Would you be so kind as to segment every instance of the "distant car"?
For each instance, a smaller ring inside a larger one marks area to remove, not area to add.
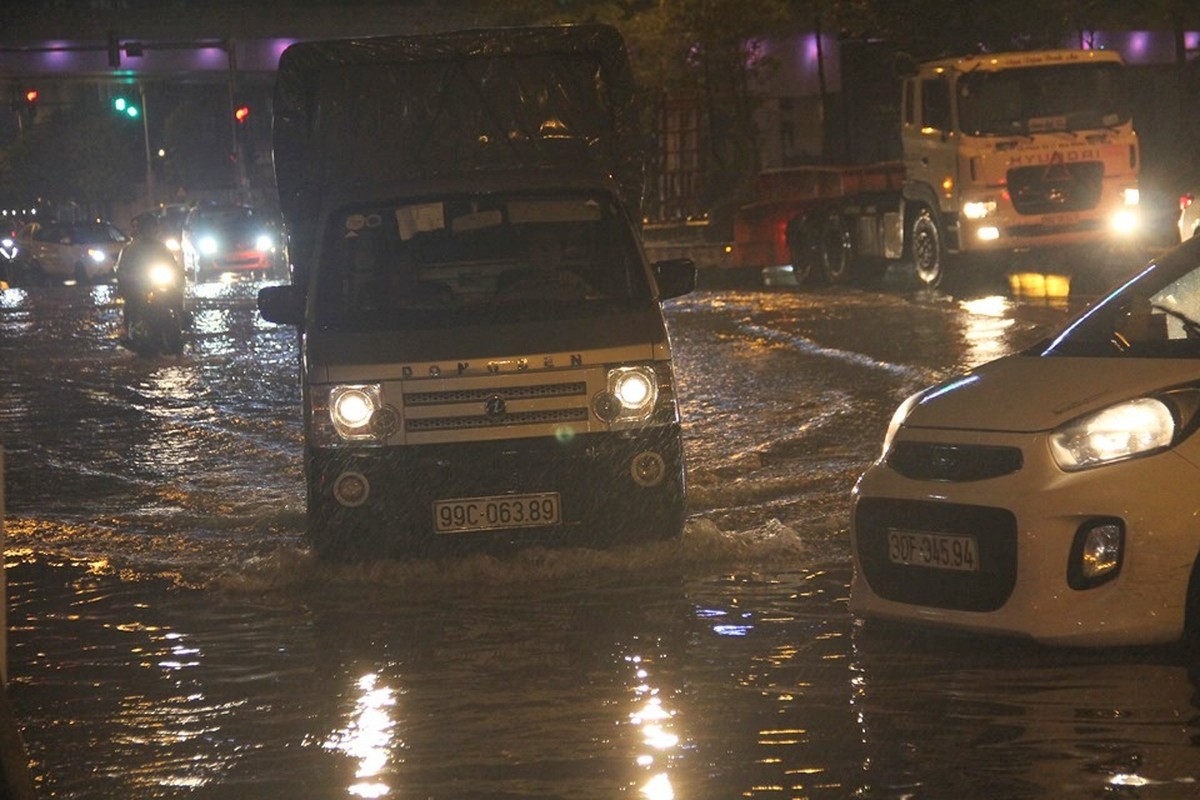
[[[144,218],[153,217],[158,221],[159,234],[158,238],[175,254],[178,261],[182,264],[182,231],[184,223],[191,207],[187,205],[174,204],[143,212],[131,220],[131,227],[136,231]]]
[[[885,435],[882,453],[854,488],[851,537],[854,566],[849,607],[858,615],[1071,645],[1142,645],[1200,638],[1200,336],[1200,237],[1192,237],[1134,273],[1123,285],[1081,313],[1060,332],[1020,354],[997,360],[913,395],[898,408]]]
[[[1186,240],[1200,233],[1200,186],[1181,195],[1179,201],[1180,214],[1178,223],[1181,240]]]
[[[214,280],[226,275],[267,277],[281,265],[279,231],[270,218],[250,207],[235,205],[200,205],[190,211],[182,227],[181,246],[184,268],[190,279],[200,282]]]
[[[80,283],[92,283],[112,280],[118,255],[129,239],[121,230],[106,222],[34,222],[26,224],[13,237],[16,252],[13,267],[15,281],[38,284],[54,281],[74,280]]]

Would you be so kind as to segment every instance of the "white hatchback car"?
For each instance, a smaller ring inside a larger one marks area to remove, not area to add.
[[[898,408],[886,434],[881,457],[863,475],[854,489],[851,535],[855,564],[849,607],[857,614],[979,632],[1029,637],[1047,643],[1089,645],[1168,643],[1200,634],[1200,322],[1200,236],[1170,250],[1077,317],[1055,337],[913,395]]]
[[[15,269],[24,281],[36,283],[71,280],[84,283],[112,280],[118,255],[129,239],[123,232],[107,222],[55,222],[25,224],[13,237],[16,248]]]

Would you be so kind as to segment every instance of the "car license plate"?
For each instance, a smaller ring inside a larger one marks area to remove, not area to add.
[[[953,535],[901,529],[888,529],[888,554],[890,562],[905,565],[974,572],[979,570],[979,559],[975,537]]]
[[[453,533],[504,529],[545,527],[559,524],[561,520],[560,495],[555,493],[544,493],[461,498],[435,501],[433,505],[434,533]]]

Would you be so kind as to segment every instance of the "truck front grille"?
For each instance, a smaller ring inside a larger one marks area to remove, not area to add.
[[[1049,214],[1089,210],[1097,206],[1101,197],[1104,172],[1104,164],[1100,162],[1086,162],[1051,164],[1013,168],[1007,172],[1008,190],[1016,211],[1021,214]]]

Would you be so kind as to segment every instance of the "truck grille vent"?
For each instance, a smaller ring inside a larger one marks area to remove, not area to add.
[[[587,386],[584,381],[555,384],[516,386],[507,386],[502,389],[488,388],[467,389],[431,392],[417,392],[404,395],[405,406],[422,406],[455,403],[483,402],[494,396],[499,396],[509,401],[513,400],[581,396],[586,395]]]
[[[1101,197],[1104,169],[1102,162],[1078,162],[1020,167],[1009,170],[1007,174],[1008,190],[1016,211],[1021,214],[1048,214],[1088,210],[1096,207]]]
[[[958,482],[982,480],[1014,473],[1023,466],[1023,456],[1021,450],[1013,447],[935,444],[916,442],[897,442],[890,451],[887,461],[888,466],[905,477],[915,480]]]
[[[520,425],[541,425],[588,421],[588,412],[586,408],[580,408],[509,413],[499,418],[477,415],[410,419],[406,420],[405,427],[408,432],[419,432],[490,428]]]

